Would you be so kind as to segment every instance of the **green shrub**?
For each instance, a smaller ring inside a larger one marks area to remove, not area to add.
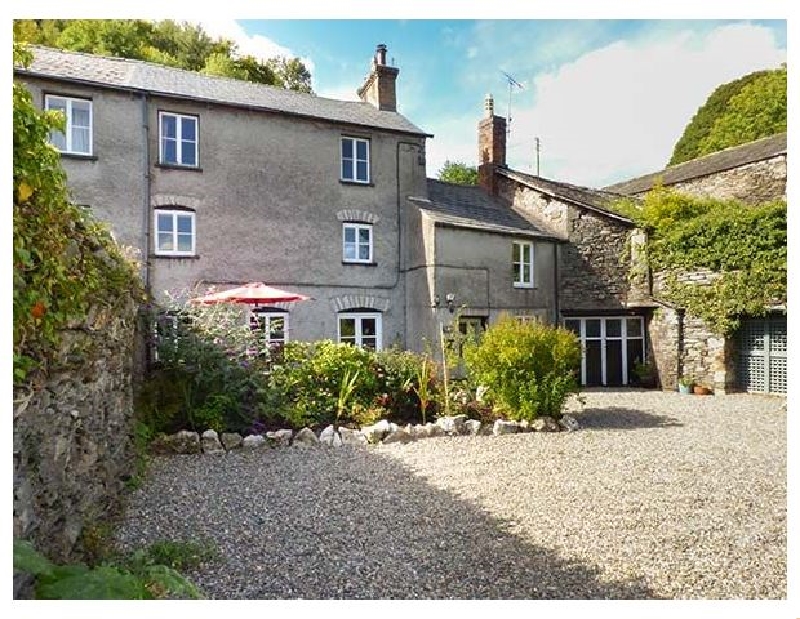
[[[269,389],[282,397],[281,414],[294,427],[319,427],[331,424],[336,420],[341,386],[348,377],[358,376],[347,399],[350,405],[338,422],[344,424],[349,421],[347,414],[352,405],[370,406],[373,402],[379,386],[379,368],[371,351],[327,340],[312,343],[296,342],[287,343],[282,364],[273,366],[269,378]]]
[[[161,540],[150,545],[144,554],[152,563],[166,566],[179,571],[194,569],[206,561],[213,559],[216,555],[214,548],[209,543],[185,542],[166,540]]]
[[[112,313],[134,300],[140,300],[144,293],[130,252],[116,244],[107,226],[93,218],[87,210],[72,203],[60,154],[49,142],[50,131],[64,131],[63,113],[38,109],[25,85],[15,82],[13,88],[13,377],[15,385],[25,383],[30,372],[37,370],[44,373],[57,361],[62,334],[73,322],[84,322],[92,308]],[[15,66],[27,66],[33,58],[28,51],[14,44],[13,59]]]
[[[435,366],[430,359],[430,355],[422,355],[412,352],[393,348],[376,353],[377,364],[381,367],[379,392],[376,398],[377,405],[387,409],[389,420],[400,424],[407,423],[417,423],[422,421],[420,400],[418,391],[420,374],[423,360],[428,357],[426,370],[429,376],[428,395],[433,399],[439,387]],[[426,411],[429,415],[434,411],[430,401]]]
[[[570,331],[536,322],[524,323],[505,315],[496,323],[488,328],[479,342],[467,342],[464,346],[464,357],[472,382],[488,387],[485,399],[501,412],[517,420],[530,419],[545,415],[560,418],[562,406],[569,395],[578,391],[577,370],[580,366],[581,352],[579,341]]]
[[[29,574],[35,577],[35,598],[40,599],[152,599],[166,596],[193,599],[203,598],[201,594],[193,584],[172,567],[158,562],[160,557],[152,558],[142,551],[135,552],[130,558],[120,560],[119,564],[106,564],[91,568],[81,564],[55,565],[35,549],[30,542],[14,538],[13,548],[13,568],[15,572]]]

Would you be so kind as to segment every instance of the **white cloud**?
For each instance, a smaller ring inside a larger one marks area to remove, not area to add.
[[[670,157],[674,144],[697,109],[717,86],[755,70],[777,66],[786,59],[785,50],[779,50],[770,29],[751,25],[720,26],[703,34],[681,31],[633,42],[620,41],[585,54],[551,72],[536,75],[532,84],[533,104],[524,105],[519,98],[512,103],[512,131],[508,151],[509,165],[525,171],[532,171],[534,163],[534,137],[540,137],[542,146],[541,174],[551,178],[592,186],[600,186],[662,168]],[[477,115],[462,120],[426,124],[426,128],[437,135],[429,147],[429,174],[433,176],[444,157],[475,162],[477,155]],[[505,114],[505,96],[495,98],[501,114]]]
[[[251,35],[246,32],[242,26],[232,19],[227,19],[196,22],[212,37],[220,37],[233,40],[238,46],[238,52],[243,55],[251,55],[262,60],[277,56],[283,56],[289,58],[297,57],[298,54],[289,49],[262,35],[255,34]],[[302,61],[313,75],[314,69],[314,62],[309,58],[301,57]]]

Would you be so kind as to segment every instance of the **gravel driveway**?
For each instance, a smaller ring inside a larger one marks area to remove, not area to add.
[[[213,598],[527,598],[786,598],[786,399],[743,395],[704,397],[647,391],[588,392],[586,406],[575,414],[582,429],[573,433],[437,438],[370,448],[289,448],[215,456],[183,456],[156,460],[144,487],[133,494],[117,538],[128,549],[163,539],[212,539],[220,556],[189,575]]]

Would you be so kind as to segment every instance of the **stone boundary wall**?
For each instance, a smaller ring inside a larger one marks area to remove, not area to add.
[[[94,308],[85,322],[63,332],[58,360],[41,383],[18,388],[14,390],[13,469],[13,535],[28,539],[51,560],[61,563],[73,560],[77,540],[86,524],[104,516],[117,505],[118,498],[134,468],[133,433],[133,378],[137,370],[134,360],[140,354],[137,345],[137,304],[132,300],[115,313]]]

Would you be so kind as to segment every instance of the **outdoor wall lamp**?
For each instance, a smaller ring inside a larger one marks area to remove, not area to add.
[[[454,313],[455,293],[447,293],[445,297],[446,306],[450,313]],[[436,294],[434,298],[434,303],[433,307],[438,309],[441,305],[441,299],[439,294]]]

